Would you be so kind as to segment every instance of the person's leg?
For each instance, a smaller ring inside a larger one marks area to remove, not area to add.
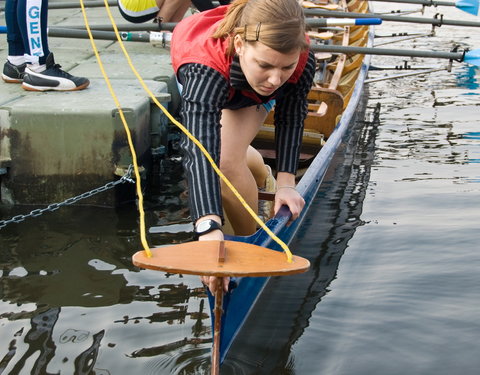
[[[258,162],[258,156],[248,148],[266,117],[266,110],[262,107],[253,106],[237,110],[222,110],[221,147],[220,166],[222,171],[239,192],[252,209],[256,212],[258,207],[258,190],[256,181],[250,169],[249,164],[255,169],[260,168],[266,169],[263,162]],[[255,232],[256,224],[254,220],[227,186],[222,183],[222,191],[223,205],[227,216],[234,230],[236,235],[249,235]]]
[[[7,60],[4,65],[2,75],[3,80],[8,83],[22,83],[26,65],[24,56],[25,50],[21,32],[17,20],[17,6],[18,0],[7,0],[5,6],[5,19],[7,27],[7,33],[8,51]]]
[[[5,19],[7,27],[8,56],[14,56],[18,57],[21,56],[21,60],[24,60],[25,49],[20,28],[18,23],[17,16],[17,10],[18,0],[6,0],[5,9]]]
[[[264,160],[260,152],[251,146],[248,147],[247,154],[247,164],[256,182],[259,192],[275,193],[276,189],[276,180],[272,173],[270,166],[264,164]],[[273,200],[260,200],[258,203],[258,216],[265,222],[272,216]]]
[[[48,37],[47,33],[48,21],[48,0],[24,0],[22,1],[18,1],[17,14],[17,18],[23,41],[25,50],[25,56],[27,64],[31,64],[34,66],[41,66],[46,64],[47,57],[50,53],[48,45]]]
[[[251,172],[256,182],[257,188],[264,188],[266,180],[268,176],[268,170],[265,166],[263,157],[258,150],[251,146],[249,146],[247,150],[247,165]]]
[[[162,18],[163,22],[179,22],[184,18],[185,14],[191,5],[191,0],[156,0],[157,6],[160,9],[156,17]]]
[[[258,188],[266,188],[267,178],[270,178],[271,170],[268,166],[265,165],[263,157],[258,150],[251,146],[249,146],[247,150],[247,164],[257,184]],[[275,104],[275,100],[273,99],[268,102],[261,105],[266,109],[267,114],[272,110]]]

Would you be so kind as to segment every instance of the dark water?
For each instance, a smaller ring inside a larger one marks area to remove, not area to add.
[[[453,71],[370,84],[367,120],[373,120],[372,111],[378,102],[381,106],[379,122],[369,121],[359,126],[336,159],[300,233],[290,248],[311,259],[312,269],[306,274],[272,280],[222,369],[222,374],[319,374],[331,375],[394,374],[480,374],[480,243],[480,119],[480,70],[454,62]],[[136,269],[129,259],[140,247],[134,206],[115,210],[79,207],[65,208],[0,230],[0,374],[208,374],[211,342],[210,324],[204,292],[197,278]],[[154,228],[148,239],[152,246],[191,239],[179,162],[174,159],[165,162],[161,180],[156,181],[158,194],[147,206],[147,227]],[[401,43],[408,48],[447,50],[456,42],[477,49],[480,39],[477,29],[441,27],[434,37]],[[382,25],[378,33],[400,28],[429,31],[429,27]],[[455,9],[442,10],[448,18],[472,18]],[[373,64],[391,65],[400,60],[374,57]],[[0,213],[5,217],[27,211],[21,207]],[[416,59],[419,65],[438,65],[445,62]],[[372,71],[371,77],[386,74]]]

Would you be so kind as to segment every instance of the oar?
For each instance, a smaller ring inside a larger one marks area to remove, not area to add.
[[[346,19],[338,18],[306,18],[306,24],[311,27],[320,27],[339,26],[362,25],[378,25],[382,23],[382,19],[378,18],[364,18],[356,19],[350,18],[352,19],[344,18]]]
[[[439,58],[463,62],[480,67],[480,49],[472,50],[466,50],[462,52],[446,52],[436,51],[414,50],[385,49],[381,48],[347,46],[327,45],[311,45],[312,50],[320,52],[327,52],[347,54],[365,54],[374,55],[399,56],[433,58]]]
[[[479,0],[459,0],[454,2],[450,1],[421,0],[373,0],[379,2],[400,3],[413,4],[417,4],[425,6],[453,6],[463,11],[473,15],[479,15]]]
[[[148,33],[131,33],[131,31],[172,31],[178,23],[165,23],[157,24],[153,23],[139,24],[129,24],[118,24],[117,29],[123,31],[122,40],[127,41],[155,42],[157,36],[149,36]],[[361,18],[357,19],[349,17],[344,19],[338,18],[306,18],[306,24],[310,27],[322,27],[337,26],[360,25],[378,25],[382,23],[382,18]],[[84,25],[53,27],[48,28],[48,36],[56,37],[87,38],[89,37]],[[113,29],[112,24],[104,24],[102,25],[90,25],[94,38],[105,40],[116,40],[115,33],[110,33]],[[7,26],[0,26],[0,34],[7,32]]]
[[[165,32],[161,32],[133,31],[134,32],[126,31],[120,31],[119,33],[122,41],[140,42],[144,42],[167,47],[169,43],[169,40]],[[47,29],[47,33],[49,37],[71,38],[84,39],[89,39],[89,35],[87,31],[83,29],[52,27]],[[117,36],[113,31],[91,30],[93,38],[99,40],[104,40],[117,41]],[[7,32],[7,28],[4,26],[0,26],[0,34]],[[167,30],[172,29],[176,24],[173,23],[171,27],[161,27]]]
[[[378,18],[361,18],[357,19],[353,18],[306,18],[306,24],[311,27],[347,26],[352,25],[378,25],[382,23],[382,19]],[[172,31],[178,23],[145,23],[139,24],[129,23],[127,24],[117,24],[117,29],[123,31]],[[67,26],[49,27],[49,36],[51,31],[55,31],[53,36],[59,36],[59,30],[63,31],[69,29],[82,30],[86,29],[84,25],[69,25]],[[91,30],[104,31],[113,31],[113,26],[110,24],[100,24],[98,25],[90,25]]]
[[[198,241],[152,249],[150,257],[143,251],[136,252],[132,258],[133,264],[143,268],[164,271],[171,273],[215,276],[219,278],[215,293],[214,324],[211,375],[219,375],[223,304],[223,277],[259,277],[291,275],[307,271],[310,265],[309,260],[293,255],[292,262],[288,263],[286,257],[283,253],[247,243],[231,241]]]
[[[459,20],[453,20],[445,19],[441,16],[437,18],[432,18],[412,17],[388,15],[369,13],[342,12],[338,11],[327,11],[319,9],[305,9],[303,14],[310,16],[318,16],[338,18],[380,18],[384,21],[402,22],[409,23],[432,24],[430,25],[437,26],[448,25],[455,26],[476,27],[480,27],[480,22]]]
[[[363,54],[393,56],[419,57],[432,58],[440,58],[462,62],[477,66],[480,66],[480,50],[466,50],[462,52],[458,52],[454,51],[450,52],[415,50],[410,50],[388,49],[368,47],[339,46],[335,45],[323,45],[311,44],[312,50],[320,52],[328,52],[348,54]],[[120,36],[123,41],[148,42],[165,46],[169,43],[163,32],[120,32]],[[87,31],[85,30],[62,28],[48,28],[48,35],[53,37],[80,38],[89,39]],[[117,40],[115,33],[110,31],[92,30],[92,34],[95,39],[104,40]]]
[[[120,32],[120,37],[122,41],[145,42],[155,44],[163,44],[168,41],[163,39],[165,36],[163,32],[125,32]],[[52,28],[48,28],[48,36],[51,37],[72,38],[85,39],[89,39],[89,35],[86,30],[65,28],[60,28],[54,27]],[[99,40],[107,40],[116,41],[117,39],[116,34],[112,31],[91,30],[93,38]]]

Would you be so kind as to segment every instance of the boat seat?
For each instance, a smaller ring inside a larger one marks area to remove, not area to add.
[[[309,1],[302,1],[301,4],[303,8],[308,8],[306,9],[313,8],[318,8],[328,10],[337,10],[340,8],[338,4],[327,3],[321,4],[316,3]]]
[[[308,31],[307,33],[310,38],[324,40],[328,40],[332,39],[334,35],[333,32],[328,31],[322,32],[312,31]]]
[[[323,134],[313,129],[309,129],[305,128],[303,135],[302,144],[305,145],[315,146],[316,148],[320,148],[324,143],[324,138],[325,138]],[[260,129],[255,138],[258,142],[263,140],[267,141],[271,141],[274,139],[275,127],[271,124],[265,123],[267,124],[262,125]],[[264,156],[275,158],[275,155],[266,155]],[[272,121],[273,123],[273,116]]]
[[[332,133],[336,125],[338,116],[342,114],[344,103],[343,96],[339,91],[332,89],[316,87],[309,92],[308,99],[310,103],[310,106],[317,107],[315,111],[309,112],[305,121],[305,131],[314,131],[323,134],[327,137]]]
[[[308,114],[305,120],[304,125],[303,144],[307,144],[312,146],[321,147],[326,139],[332,132],[336,125],[339,116],[342,112],[344,104],[343,96],[339,91],[327,88],[315,87],[309,92],[308,97],[309,105]],[[273,140],[275,129],[273,125],[274,121],[274,111],[271,111],[266,118],[265,123],[260,129],[256,137],[257,141],[266,140]]]

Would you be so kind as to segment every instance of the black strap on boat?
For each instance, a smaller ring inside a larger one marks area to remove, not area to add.
[[[457,59],[453,59],[449,60],[452,61],[463,62],[465,58],[466,53],[470,50],[469,48],[465,48],[462,53],[462,56]],[[457,53],[459,52],[458,50],[460,47],[460,45],[456,45],[452,48],[451,52]]]
[[[432,26],[441,27],[443,24],[443,16],[444,18],[443,14],[437,13],[436,13],[434,17],[434,19],[439,20],[439,23]]]
[[[157,24],[159,32],[160,31],[162,30],[162,27],[163,17],[160,17],[158,16],[153,19],[153,23]]]

